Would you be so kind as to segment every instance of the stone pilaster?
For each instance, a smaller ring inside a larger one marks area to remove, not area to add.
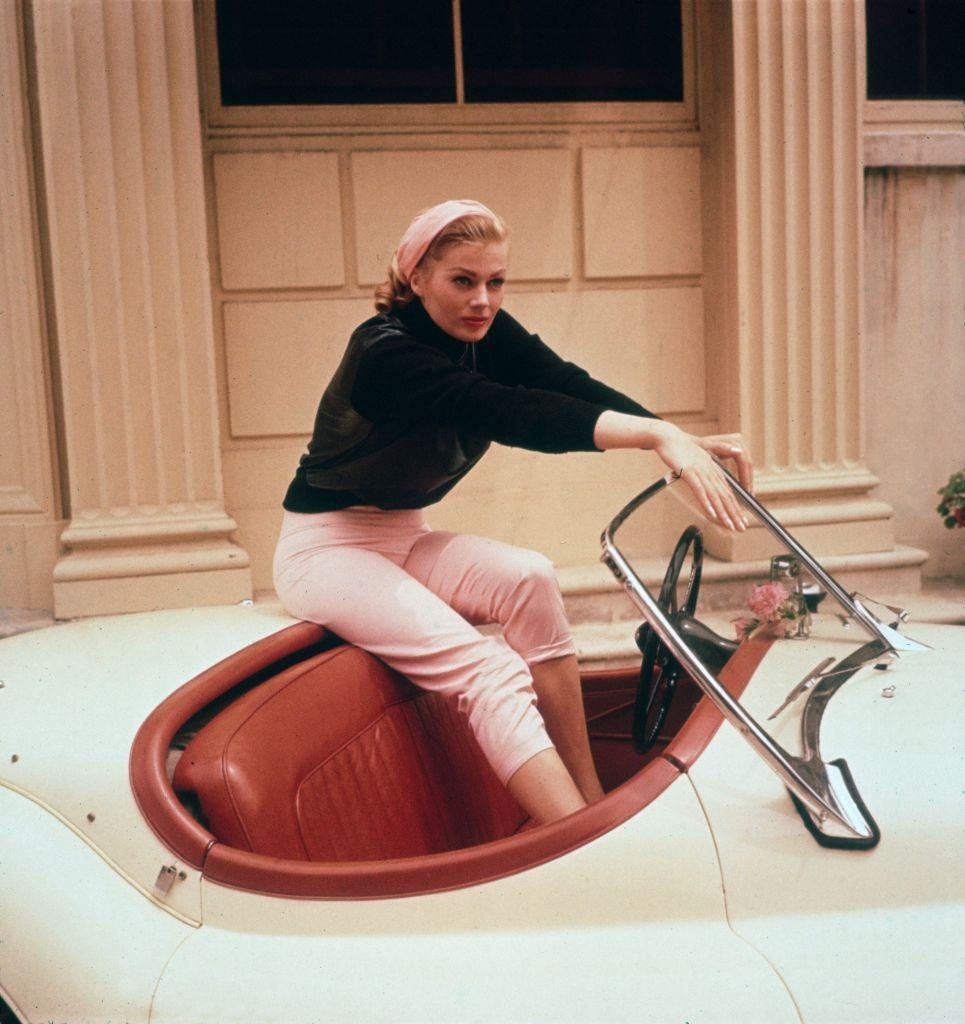
[[[862,120],[865,88],[864,11],[861,0],[737,0],[733,3],[707,5],[702,31],[716,51],[702,73],[721,75],[732,93],[724,98],[706,77],[703,89],[717,122],[708,131],[707,186],[720,190],[713,247],[723,296],[718,298],[722,423],[742,430],[759,464],[758,491],[782,520],[819,553],[836,554],[892,550],[891,506],[866,495],[878,482],[864,462],[861,347],[862,308]],[[756,558],[764,540],[751,530],[746,536],[714,536],[710,549],[728,559]]]
[[[53,467],[49,406],[49,377],[46,364],[40,265],[37,242],[30,123],[21,7],[15,3],[0,4],[0,224],[0,502],[0,608],[49,608],[52,602],[51,574],[57,551],[57,538],[61,528]]]
[[[55,614],[59,617],[236,601],[250,596],[249,555],[228,539],[236,525],[223,508],[193,15],[189,0],[143,3],[132,0],[36,0],[31,6],[57,358],[62,388],[66,467],[71,520],[61,539],[66,548],[54,571]]]

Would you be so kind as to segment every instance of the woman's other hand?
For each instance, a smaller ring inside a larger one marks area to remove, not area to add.
[[[737,463],[740,482],[749,491],[752,486],[753,466],[740,435],[736,434],[695,437],[678,428],[672,428],[654,447],[654,451],[664,462],[691,490],[709,517],[736,531],[746,530],[746,521],[728,479],[713,457],[734,459]]]
[[[643,418],[608,410],[599,417],[594,433],[594,443],[602,450],[633,447],[653,450],[671,470],[687,484],[709,517],[734,530],[746,530],[746,522],[728,478],[713,458],[732,459],[736,462],[740,483],[748,492],[753,490],[753,464],[745,442],[738,433],[697,437],[664,420]]]
[[[736,465],[739,482],[744,489],[753,495],[754,489],[754,468],[752,459],[749,453],[747,444],[739,433],[731,433],[697,438],[697,443],[707,451],[719,459],[733,459]]]

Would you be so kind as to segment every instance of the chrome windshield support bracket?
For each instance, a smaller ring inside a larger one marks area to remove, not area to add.
[[[881,833],[859,797],[844,760],[826,764],[820,757],[818,739],[821,717],[828,700],[840,685],[871,660],[897,648],[889,630],[856,601],[728,474],[733,486],[770,529],[799,557],[817,579],[826,586],[877,637],[853,656],[845,660],[810,690],[802,725],[804,757],[791,755],[733,698],[683,640],[615,543],[615,532],[634,511],[677,479],[671,475],[660,478],[630,501],[610,523],[601,536],[602,559],[667,648],[726,719],[784,783],[812,831],[827,838],[827,844],[866,848],[876,844]],[[929,649],[910,640],[915,646],[901,649],[924,650]]]

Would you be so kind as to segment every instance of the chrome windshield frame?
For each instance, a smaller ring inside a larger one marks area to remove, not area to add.
[[[615,516],[601,536],[602,559],[661,640],[725,718],[738,731],[809,813],[814,827],[834,841],[866,847],[877,842],[877,826],[837,766],[841,761],[828,766],[819,756],[819,723],[830,695],[829,687],[817,687],[809,694],[801,722],[805,757],[793,756],[778,743],[716,679],[678,634],[677,630],[653,598],[615,542],[616,530],[640,507],[678,479],[669,473],[638,494]],[[815,578],[877,638],[868,648],[880,649],[882,657],[898,651],[923,651],[931,648],[898,634],[894,627],[882,623],[836,581],[726,469],[722,468],[736,493],[775,536],[801,560]],[[868,662],[856,663],[853,670],[835,681],[834,691]]]

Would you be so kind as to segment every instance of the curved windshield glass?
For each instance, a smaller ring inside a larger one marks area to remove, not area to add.
[[[637,636],[643,659],[641,696],[635,709],[634,740],[640,749],[655,740],[672,699],[676,679],[688,674],[786,784],[809,829],[826,845],[873,846],[879,833],[843,758],[825,763],[820,750],[820,719],[835,692],[858,673],[884,669],[899,652],[928,650],[898,632],[903,611],[846,589],[832,575],[839,559],[829,555],[821,564],[763,506],[731,479],[749,528],[737,534],[707,516],[685,482],[667,476],[653,483],[619,513],[602,536],[603,558],[646,619]],[[771,681],[769,690],[780,695],[772,708],[752,714],[721,685],[719,673],[740,645],[765,644],[769,648],[759,671]],[[652,550],[655,536],[665,556],[634,556],[634,550]]]

